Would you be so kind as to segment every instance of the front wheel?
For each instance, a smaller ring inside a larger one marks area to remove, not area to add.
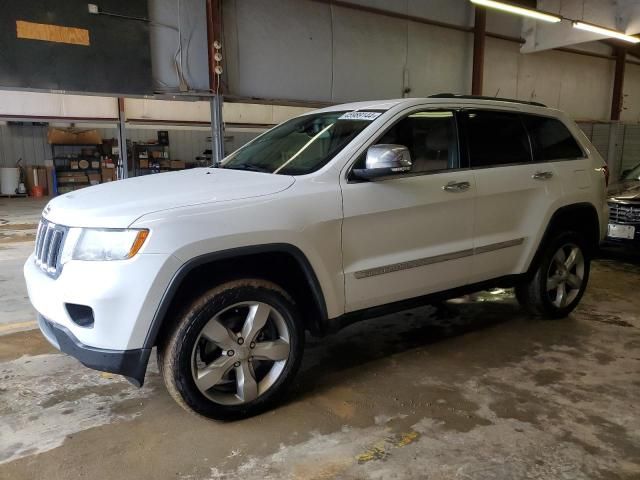
[[[585,291],[588,281],[590,269],[590,259],[583,238],[575,232],[566,232],[558,235],[545,246],[540,263],[532,279],[528,282],[516,287],[516,296],[520,304],[532,314],[550,318],[560,318],[565,317],[575,309]]]
[[[289,296],[277,285],[263,280],[240,280],[221,285],[207,292],[188,308],[158,348],[158,359],[167,389],[174,399],[187,410],[213,419],[226,420],[247,417],[266,410],[279,400],[291,382],[300,364],[304,346],[304,331],[295,305]]]

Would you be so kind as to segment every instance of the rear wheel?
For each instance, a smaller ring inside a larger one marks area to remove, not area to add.
[[[587,286],[590,269],[590,260],[585,243],[581,236],[574,232],[566,232],[558,235],[546,245],[539,265],[533,277],[528,283],[516,286],[516,296],[521,305],[531,313],[549,318],[563,318],[573,311],[579,302]]]
[[[209,291],[188,308],[158,350],[158,359],[167,389],[174,399],[187,410],[212,418],[223,420],[247,417],[265,410],[278,401],[291,382],[299,366],[304,346],[304,332],[294,303],[282,289],[273,283],[261,280],[241,280],[224,284]]]

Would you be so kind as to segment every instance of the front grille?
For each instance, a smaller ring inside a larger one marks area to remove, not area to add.
[[[613,202],[609,202],[609,219],[610,223],[621,224],[640,224],[640,205],[635,205]]]
[[[60,257],[67,231],[67,227],[57,225],[43,218],[40,222],[36,235],[35,252],[35,264],[50,276],[55,278],[59,275],[61,267],[60,262]]]

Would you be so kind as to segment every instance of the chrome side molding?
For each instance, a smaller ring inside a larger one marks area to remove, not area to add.
[[[478,254],[485,253],[497,250],[514,246],[520,245],[524,242],[525,238],[518,238],[516,239],[510,240],[502,242],[495,243],[480,247],[476,247],[474,250],[474,254]]]
[[[462,258],[478,254],[486,253],[515,246],[520,245],[524,242],[525,238],[519,238],[501,242],[445,254],[392,264],[354,272],[355,279],[361,279],[409,269]]]

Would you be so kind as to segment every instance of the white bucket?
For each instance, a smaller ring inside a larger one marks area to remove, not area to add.
[[[18,187],[19,183],[20,172],[18,168],[0,168],[0,194],[5,195],[15,195]]]

